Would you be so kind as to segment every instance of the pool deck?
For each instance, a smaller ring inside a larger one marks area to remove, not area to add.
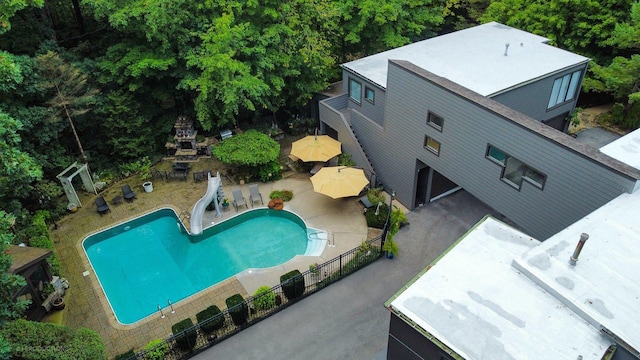
[[[361,206],[356,198],[334,199],[314,192],[308,173],[288,173],[285,179],[268,183],[258,183],[265,204],[255,203],[255,207],[266,206],[271,190],[292,190],[294,198],[285,204],[285,209],[300,215],[310,227],[331,232],[330,240],[334,247],[325,246],[323,253],[316,257],[297,256],[285,264],[267,269],[251,269],[237,275],[173,305],[176,313],[171,313],[168,308],[163,309],[164,319],[158,312],[132,325],[122,325],[117,322],[82,248],[82,241],[88,235],[162,207],[172,207],[179,215],[185,210],[190,211],[198,199],[204,195],[207,189],[207,181],[195,182],[190,178],[186,181],[171,181],[157,180],[153,182],[154,191],[146,194],[141,187],[142,180],[132,178],[113,185],[101,193],[110,205],[111,212],[99,216],[93,203],[96,196],[91,194],[80,195],[84,206],[77,212],[64,217],[51,232],[56,254],[61,262],[63,274],[69,280],[70,286],[65,296],[66,307],[62,312],[63,324],[72,328],[86,327],[96,331],[104,341],[109,358],[130,349],[141,350],[150,340],[167,338],[170,334],[172,325],[188,317],[196,323],[195,314],[214,304],[222,309],[226,308],[225,299],[234,294],[239,293],[248,298],[261,285],[276,286],[281,275],[296,268],[304,273],[313,262],[321,263],[357,246],[367,238],[368,230]],[[120,186],[129,183],[137,194],[137,200],[113,205],[112,200],[121,193]],[[220,222],[246,210],[243,206],[236,212],[231,205],[221,218],[214,218],[214,212],[205,212],[203,228],[210,226],[212,222]],[[247,184],[239,185],[231,182],[226,176],[223,181],[223,189],[227,198],[232,199],[232,188],[240,188],[249,203],[249,189]],[[206,168],[208,164],[204,162],[198,166]],[[186,218],[185,225],[190,227]]]

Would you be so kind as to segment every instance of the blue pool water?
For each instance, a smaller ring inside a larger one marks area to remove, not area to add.
[[[295,256],[304,254],[307,246],[307,229],[303,220],[293,213],[262,208],[246,212],[206,229],[200,236],[189,236],[172,209],[162,209],[87,237],[83,242],[83,247],[118,321],[124,324],[131,324],[158,311],[158,306],[167,307],[169,301],[174,304],[183,299],[249,268],[264,268],[282,264]]]

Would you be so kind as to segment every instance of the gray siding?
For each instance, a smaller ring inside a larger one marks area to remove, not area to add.
[[[582,71],[582,78],[586,69],[587,64],[582,64],[579,66],[573,67],[564,71],[497,95],[490,97],[494,100],[536,120],[544,122],[557,116],[562,114],[569,113],[574,109],[577,102],[578,96],[568,103],[547,110],[548,104],[555,79],[578,70]],[[578,90],[582,87],[578,85]]]
[[[371,160],[381,182],[394,190],[399,201],[411,208],[415,195],[415,166],[418,159],[458,184],[485,203],[514,221],[533,237],[543,240],[624,192],[631,192],[637,178],[628,173],[617,171],[597,159],[574,150],[582,147],[573,138],[538,123],[493,101],[466,90],[470,94],[450,91],[450,87],[462,88],[406,62],[392,61],[390,64],[386,95],[387,99],[384,130],[358,118],[352,118],[352,125]],[[548,176],[543,190],[524,181],[519,191],[500,180],[501,168],[485,157],[487,144],[491,144]],[[426,111],[432,111],[445,118],[442,133],[426,124]],[[425,133],[441,143],[440,157],[423,148]],[[551,136],[562,136],[560,143]]]
[[[361,77],[345,70],[343,70],[343,82],[344,92],[348,94],[348,85],[349,77],[359,82],[362,86],[361,96],[362,102],[358,104],[350,99],[348,107],[357,111],[367,117],[372,121],[383,127],[384,118],[385,98],[385,93],[384,89]],[[367,87],[375,91],[375,100],[373,104],[365,99],[365,90]]]

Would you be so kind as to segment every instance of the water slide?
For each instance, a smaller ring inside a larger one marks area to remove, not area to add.
[[[190,220],[190,231],[192,235],[197,235],[201,234],[203,230],[202,223],[204,212],[207,206],[215,197],[221,185],[221,178],[219,172],[218,172],[216,177],[212,177],[211,174],[208,174],[208,186],[207,191],[203,197],[197,201],[192,210]],[[219,205],[216,199],[215,204],[215,210],[217,215],[221,215]]]

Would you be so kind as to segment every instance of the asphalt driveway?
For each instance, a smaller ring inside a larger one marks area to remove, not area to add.
[[[382,259],[289,308],[241,332],[198,355],[194,359],[277,359],[324,360],[328,359],[375,360],[386,359],[389,313],[383,304],[475,224],[487,214],[492,214],[500,219],[491,209],[465,191],[459,192],[408,213],[409,226],[403,227],[395,237],[400,249],[400,254],[392,260]]]

